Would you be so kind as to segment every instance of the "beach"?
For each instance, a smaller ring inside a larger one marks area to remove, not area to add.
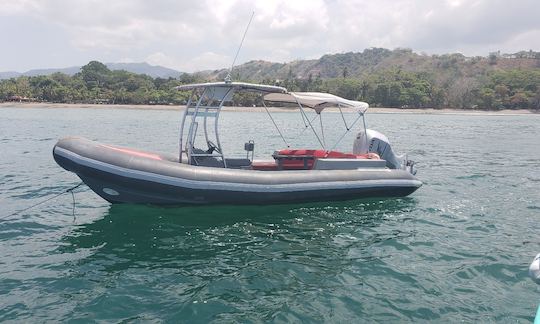
[[[28,109],[35,108],[58,109],[72,108],[81,109],[87,108],[94,109],[126,109],[130,110],[134,109],[141,110],[185,110],[185,105],[133,105],[111,104],[79,104],[49,103],[5,102],[0,104],[0,108],[19,108]],[[424,108],[413,109],[409,108],[392,108],[370,107],[368,113],[393,114],[397,113],[402,114],[424,114],[447,115],[518,115],[539,114],[540,111],[533,111],[524,109],[514,110],[471,110],[447,108],[442,109]],[[234,112],[260,112],[265,109],[262,107],[237,107],[225,106],[223,111]],[[297,108],[272,107],[268,107],[269,111],[276,112],[295,112]],[[324,112],[339,112],[338,108],[326,108]]]

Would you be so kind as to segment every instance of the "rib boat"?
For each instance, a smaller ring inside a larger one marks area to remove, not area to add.
[[[366,128],[365,115],[369,105],[365,102],[349,100],[328,93],[308,92],[292,92],[283,87],[230,81],[182,85],[176,88],[180,91],[190,91],[191,95],[184,110],[179,133],[179,150],[177,154],[162,154],[97,142],[78,137],[69,137],[59,140],[53,150],[54,159],[63,168],[74,173],[97,194],[111,203],[125,203],[167,205],[256,204],[275,204],[347,200],[371,197],[396,197],[407,196],[419,188],[423,183],[415,177],[414,162],[408,159],[406,155],[399,156],[394,153],[386,136],[374,130]],[[286,144],[286,148],[276,150],[268,160],[254,160],[255,143],[251,140],[243,144],[247,155],[240,157],[230,157],[222,148],[220,139],[219,118],[224,104],[232,101],[234,94],[248,92],[258,95],[277,132]],[[295,148],[288,143],[269,110],[267,103],[280,106],[294,105],[302,117],[306,129],[310,129],[321,146],[316,148]],[[344,133],[333,146],[326,145],[321,114],[329,107],[343,116]],[[343,152],[334,150],[346,134],[354,129],[359,125],[352,152]],[[317,116],[321,127],[318,131],[314,126]],[[355,116],[348,123],[345,117]]]

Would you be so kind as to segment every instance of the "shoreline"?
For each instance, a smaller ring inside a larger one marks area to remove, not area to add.
[[[183,111],[186,106],[168,105],[136,105],[104,104],[75,104],[53,103],[31,103],[5,102],[0,104],[0,109],[5,108],[12,108],[33,109],[37,108],[54,109],[67,109],[71,108],[80,109],[100,109],[153,110],[174,110]],[[540,111],[537,112],[523,109],[517,110],[501,110],[497,111],[487,110],[474,110],[454,109],[448,108],[442,109],[424,108],[412,109],[408,108],[404,109],[400,108],[388,108],[370,107],[367,112],[373,114],[420,114],[443,115],[485,115],[489,116],[506,115],[539,115]],[[261,107],[235,107],[225,106],[223,109],[224,112],[261,112],[265,110]],[[269,111],[276,112],[295,112],[298,110],[293,108],[273,107],[268,107]],[[338,112],[339,110],[335,108],[327,108],[325,112]]]

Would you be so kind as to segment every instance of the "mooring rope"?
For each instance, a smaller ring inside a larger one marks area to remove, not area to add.
[[[2,219],[17,215],[18,214],[22,213],[38,206],[48,202],[61,196],[67,193],[71,193],[72,195],[73,203],[73,207],[72,211],[74,216],[75,210],[75,200],[74,193],[73,191],[83,185],[83,181],[75,186],[72,187],[64,191],[46,199],[23,209],[14,212],[3,217],[0,217]]]

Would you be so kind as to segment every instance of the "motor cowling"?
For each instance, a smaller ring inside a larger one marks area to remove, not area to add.
[[[386,161],[386,166],[391,169],[404,169],[408,162],[404,156],[399,156],[394,153],[387,137],[383,134],[377,131],[369,129],[358,133],[353,145],[353,154],[377,153],[380,157]]]

